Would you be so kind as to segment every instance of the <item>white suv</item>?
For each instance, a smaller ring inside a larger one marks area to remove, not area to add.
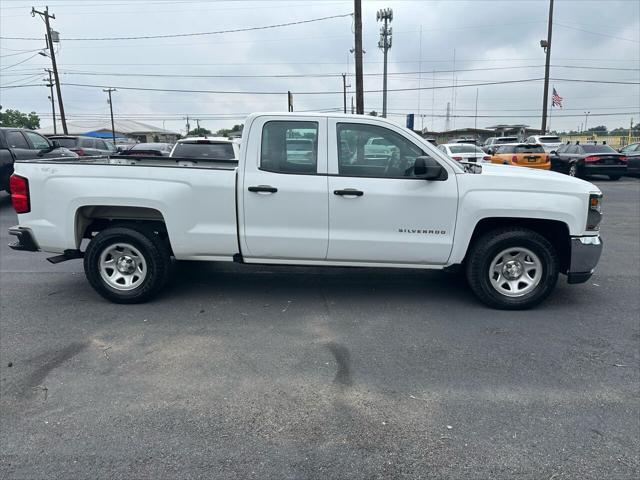
[[[553,135],[535,135],[527,138],[526,143],[533,144],[542,145],[546,153],[550,153],[551,151],[555,151],[562,143],[560,137]]]

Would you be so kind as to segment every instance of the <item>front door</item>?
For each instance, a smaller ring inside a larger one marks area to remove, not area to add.
[[[387,124],[374,125],[350,119],[329,119],[329,238],[328,261],[412,264],[445,264],[452,249],[458,201],[457,184],[453,168],[432,155],[447,171],[447,179],[429,181],[413,176],[413,166],[417,156],[430,156],[399,127],[394,129]]]
[[[294,259],[325,260],[328,242],[327,161],[326,119],[316,120],[288,118],[285,122],[278,117],[264,116],[253,121],[250,134],[245,137],[256,143],[243,146],[249,152],[258,152],[257,158],[250,158],[248,152],[242,182],[241,223],[241,237],[243,241],[243,257],[249,261],[253,258],[279,260]]]

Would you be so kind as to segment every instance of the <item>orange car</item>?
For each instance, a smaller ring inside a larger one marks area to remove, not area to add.
[[[529,144],[509,144],[499,146],[491,158],[491,163],[510,165],[549,170],[551,165],[549,155],[544,150],[543,145]]]

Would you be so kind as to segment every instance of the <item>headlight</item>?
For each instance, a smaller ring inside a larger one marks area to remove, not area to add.
[[[602,193],[593,193],[589,195],[589,203],[587,219],[586,226],[586,231],[598,231],[599,227],[602,217],[602,203],[603,197]]]

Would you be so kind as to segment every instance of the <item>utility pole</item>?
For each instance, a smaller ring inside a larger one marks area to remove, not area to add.
[[[347,114],[347,99],[346,101],[347,95],[347,90],[348,86],[350,89],[351,85],[347,85],[346,80],[346,74],[344,73],[342,74],[343,88],[343,113]]]
[[[190,129],[189,117],[188,114],[185,118],[184,116],[183,119],[186,119],[186,135],[184,136],[188,136]]]
[[[292,91],[288,91],[288,112],[293,112],[293,96],[291,92]]]
[[[56,116],[55,103],[55,99],[53,91],[53,87],[54,85],[52,77],[52,69],[44,69],[44,71],[48,73],[48,78],[46,86],[50,88],[50,94],[49,98],[51,102],[53,121],[54,134],[57,134]]]
[[[364,114],[364,103],[363,80],[363,61],[362,38],[362,11],[361,0],[354,0],[354,12],[355,34],[355,65],[356,87],[356,114]]]
[[[478,107],[478,98],[479,90],[477,87],[476,94],[475,109],[474,124],[474,128],[476,131],[476,136],[477,134],[477,125]]]
[[[200,121],[199,119],[195,119],[197,127],[198,135],[200,132],[200,128],[199,121]]]
[[[106,88],[108,89],[103,89],[103,92],[108,93],[108,101],[110,108],[110,113],[112,132],[112,137],[114,146],[116,142],[116,138],[114,122],[113,110],[112,99],[112,92],[118,91],[114,88]]]
[[[351,114],[354,114],[355,112],[354,102],[354,98],[355,97],[351,96]]]
[[[53,44],[52,32],[50,26],[50,18],[55,19],[55,15],[50,15],[48,11],[48,7],[45,8],[44,12],[41,12],[32,7],[31,15],[35,18],[35,14],[39,14],[44,19],[47,31],[46,38],[47,46],[51,58],[53,71],[55,80],[56,90],[59,106],[61,120],[64,134],[67,135],[68,133],[65,114],[61,92],[61,89],[54,49]]]
[[[552,33],[554,0],[550,0],[549,9],[547,40],[540,40],[540,45],[544,50],[546,54],[543,98],[542,119],[541,131],[544,135],[547,130],[547,109],[548,103],[549,83],[550,69],[551,49]]]
[[[386,9],[382,9],[378,11],[376,17],[377,21],[383,21],[384,25],[381,27],[378,47],[383,50],[384,59],[383,82],[383,102],[382,117],[385,118],[387,114],[387,59],[388,51],[391,47],[392,43],[392,30],[388,25],[393,19],[393,13],[392,9],[388,8]]]

